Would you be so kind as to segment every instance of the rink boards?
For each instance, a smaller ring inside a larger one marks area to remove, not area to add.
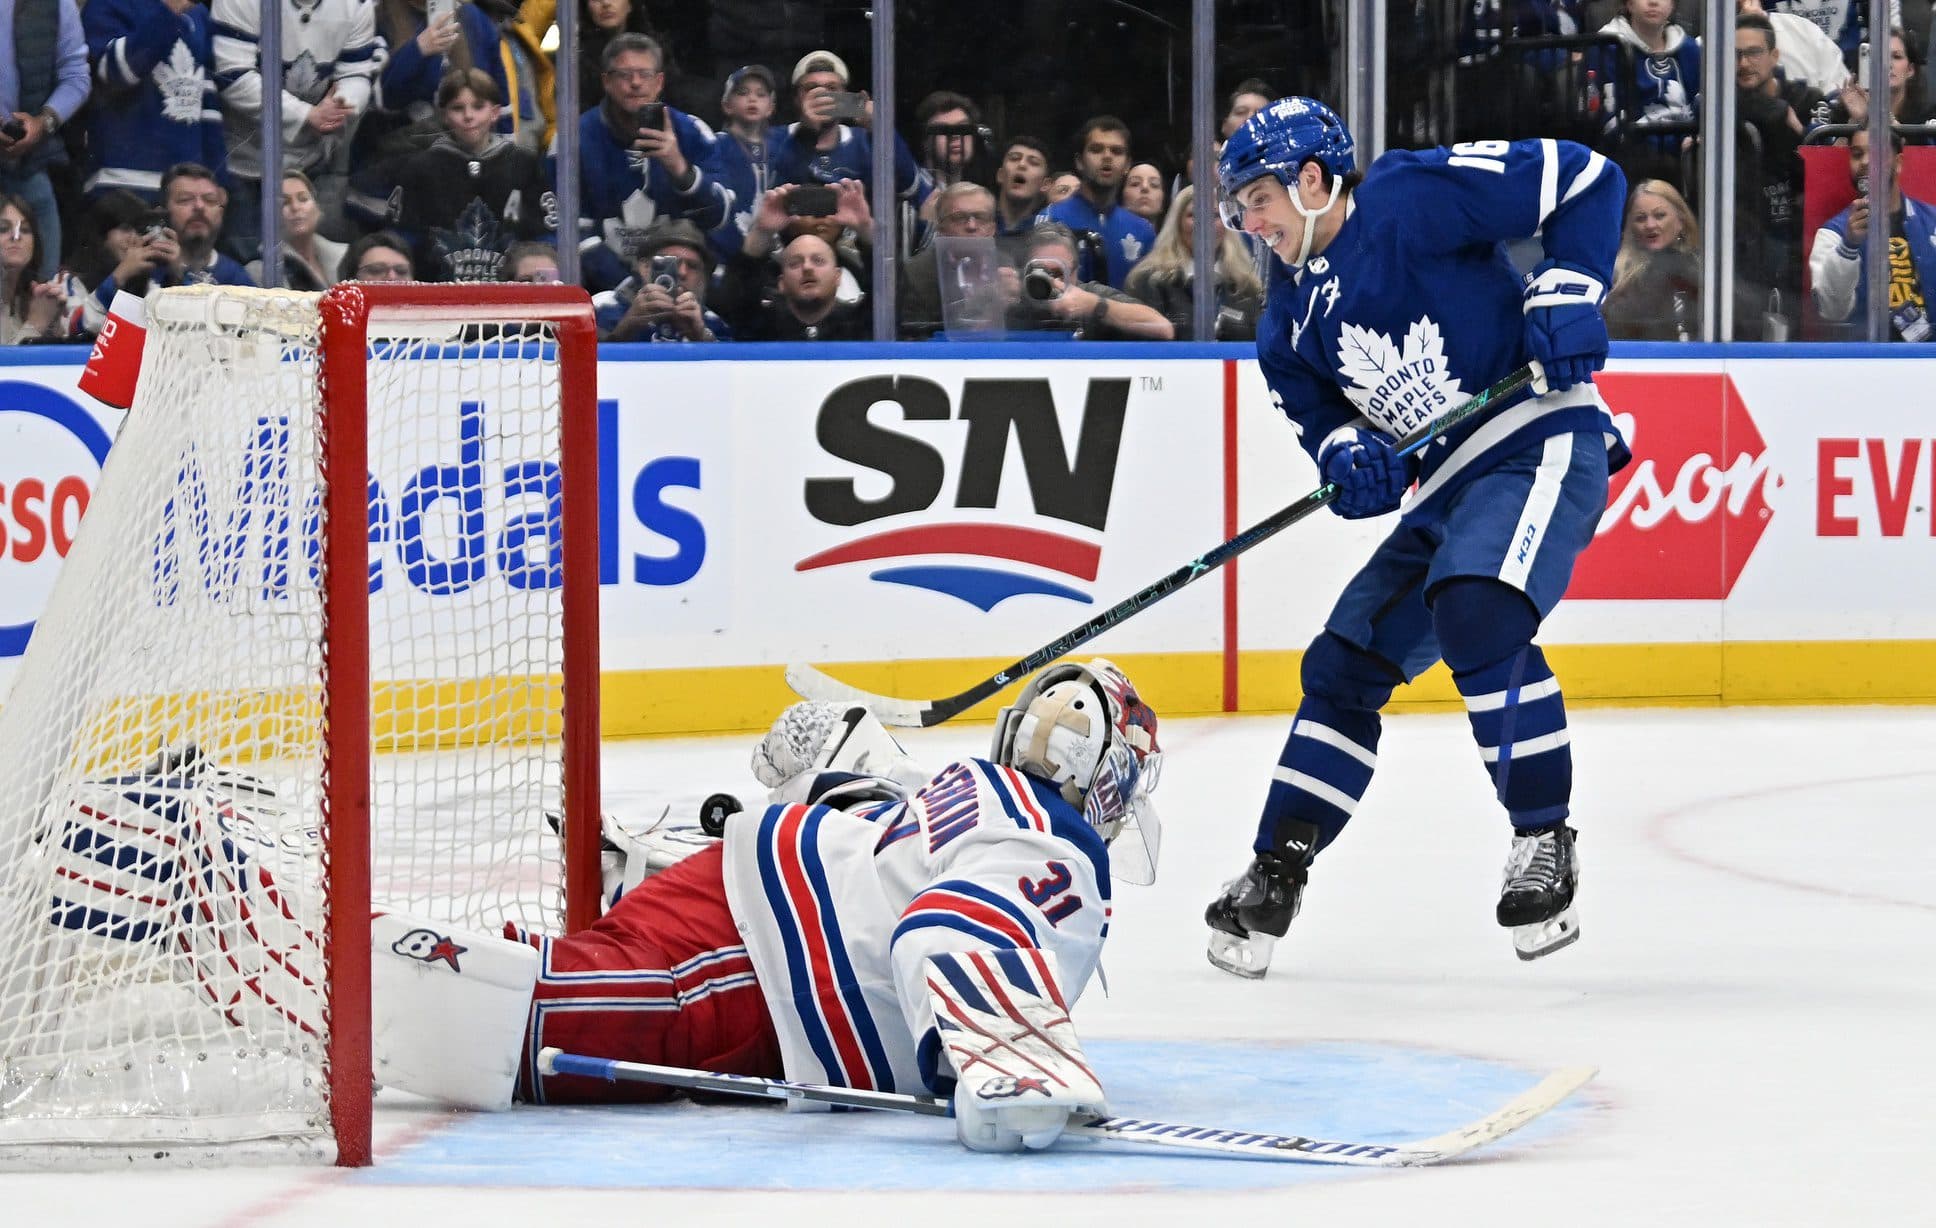
[[[862,685],[916,697],[953,693],[1050,640],[1311,489],[1318,479],[1242,347],[1171,345],[935,345],[919,346],[610,347],[599,364],[602,654],[607,735],[756,728],[788,697],[777,666],[809,660]],[[1936,690],[1936,431],[1927,401],[1932,367],[1906,347],[1646,347],[1623,348],[1600,384],[1635,452],[1565,602],[1542,636],[1574,703],[1929,702]],[[1389,525],[1319,515],[1103,635],[1089,650],[1124,660],[1166,713],[1282,709],[1297,701],[1297,660],[1338,590]],[[74,392],[81,352],[7,353],[0,368],[0,687],[6,686],[81,519],[118,417]],[[1451,702],[1450,682],[1435,672],[1400,695],[1407,704]],[[485,499],[487,518],[521,514]]]

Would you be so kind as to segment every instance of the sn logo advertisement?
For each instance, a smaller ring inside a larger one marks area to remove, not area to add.
[[[1131,386],[1130,378],[1090,378],[1071,450],[1047,379],[967,378],[956,405],[942,386],[924,378],[901,375],[863,378],[840,385],[825,397],[816,420],[816,440],[826,456],[870,472],[864,477],[809,476],[804,483],[804,506],[814,521],[859,531],[839,545],[808,555],[793,564],[801,572],[861,563],[882,563],[865,574],[873,582],[927,589],[988,611],[1009,598],[1030,593],[1093,604],[1091,593],[1044,572],[1087,584],[1096,579],[1113,493]],[[994,516],[1011,456],[1019,458],[1034,524],[1018,525]],[[956,482],[948,484],[949,457],[920,434],[918,424],[955,420],[964,425]],[[880,521],[926,512],[918,523],[867,531]],[[891,411],[873,412],[883,404],[899,408],[899,424]]]

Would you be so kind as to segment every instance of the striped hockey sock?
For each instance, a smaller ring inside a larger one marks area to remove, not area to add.
[[[1572,776],[1569,733],[1559,685],[1537,645],[1529,645],[1501,661],[1454,677],[1468,712],[1469,721],[1500,800],[1518,829],[1542,827],[1567,818]]]
[[[1254,849],[1260,852],[1275,850],[1281,824],[1288,819],[1314,824],[1319,830],[1319,850],[1336,838],[1355,811],[1374,773],[1381,722],[1375,711],[1342,707],[1329,701],[1307,696],[1301,704],[1283,749],[1267,797]]]

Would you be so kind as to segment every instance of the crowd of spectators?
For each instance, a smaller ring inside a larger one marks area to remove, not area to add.
[[[320,290],[346,279],[557,280],[558,176],[575,175],[580,269],[606,340],[684,342],[869,339],[874,262],[894,260],[899,337],[1194,338],[1194,165],[1153,161],[1124,120],[1099,112],[1069,135],[993,131],[974,95],[935,89],[910,109],[892,150],[894,217],[873,215],[873,101],[826,39],[823,7],[801,1],[685,6],[634,0],[578,0],[577,60],[557,67],[544,47],[560,0],[282,0],[282,168],[264,168],[258,0],[15,0],[0,46],[0,343],[86,341],[115,295],[207,281]],[[1672,0],[1489,0],[1466,7],[1460,64],[1513,55],[1512,39],[1533,39],[1540,69],[1584,78],[1578,104],[1599,128],[1591,137],[1626,170],[1633,192],[1608,314],[1616,336],[1676,340],[1698,335],[1703,294],[1693,193],[1702,94],[1700,41]],[[1822,225],[1804,225],[1805,141],[1867,120],[1871,94],[1854,76],[1866,10],[1848,0],[1739,0],[1734,42],[1742,150],[1735,187],[1737,336],[1776,339],[1852,317],[1863,292],[1857,251],[1868,224],[1866,176],[1850,177],[1857,201]],[[1214,339],[1253,338],[1264,294],[1260,263],[1243,236],[1216,231]],[[1928,3],[1896,3],[1886,98],[1897,123],[1923,126],[1936,116],[1921,70]],[[1921,306],[1924,258],[1936,269],[1936,235],[1918,201],[1899,198],[1889,212],[1908,247],[1891,297]],[[1219,142],[1280,91],[1251,78],[1225,98]],[[281,202],[280,248],[262,252],[260,205],[270,177]],[[554,72],[576,73],[581,114],[552,115]],[[576,123],[576,163],[558,166],[555,137],[559,124]],[[1906,312],[1895,335],[1920,339],[1932,330]]]

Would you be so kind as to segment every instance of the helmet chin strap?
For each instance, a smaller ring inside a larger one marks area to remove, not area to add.
[[[1329,212],[1337,202],[1342,184],[1342,176],[1333,175],[1329,196],[1325,204],[1317,210],[1308,209],[1303,204],[1300,193],[1293,184],[1289,194],[1292,204],[1305,221],[1303,238],[1297,258],[1289,263],[1294,268],[1302,269],[1309,256],[1314,237],[1317,220]]]

